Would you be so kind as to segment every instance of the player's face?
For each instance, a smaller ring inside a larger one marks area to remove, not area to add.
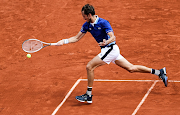
[[[84,11],[81,12],[84,19],[85,20],[88,22],[90,22],[90,18],[89,15],[84,14]]]

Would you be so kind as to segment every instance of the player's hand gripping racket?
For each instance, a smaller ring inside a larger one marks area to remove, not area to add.
[[[57,43],[49,43],[43,42],[37,39],[27,39],[29,40],[25,40],[22,45],[22,48],[25,52],[32,53],[36,52],[47,46],[58,45]]]

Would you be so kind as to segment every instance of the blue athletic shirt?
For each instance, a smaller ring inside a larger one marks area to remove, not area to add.
[[[87,31],[90,32],[95,39],[98,43],[101,42],[103,42],[103,39],[109,40],[108,39],[111,37],[106,33],[113,32],[113,30],[110,24],[107,20],[100,18],[96,15],[97,18],[95,22],[94,23],[94,27],[91,23],[90,25],[90,22],[85,22],[82,27],[81,30],[82,33],[86,33]],[[105,46],[101,46],[101,48],[108,46],[112,45],[110,44],[115,44],[115,41]]]

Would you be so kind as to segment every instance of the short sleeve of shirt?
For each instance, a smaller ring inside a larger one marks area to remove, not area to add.
[[[86,33],[87,32],[89,27],[88,28],[89,24],[90,23],[85,22],[81,28],[81,30],[79,30],[83,33]]]
[[[102,26],[106,33],[113,32],[113,30],[110,24],[107,20],[105,20],[102,22]]]

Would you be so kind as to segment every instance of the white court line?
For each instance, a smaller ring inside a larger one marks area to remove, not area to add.
[[[175,82],[180,83],[180,81],[176,80],[168,80],[168,82]]]
[[[117,80],[103,79],[94,79],[94,81],[98,81],[103,82],[103,81],[108,82],[134,82],[132,81],[137,82],[151,82],[160,81],[160,82],[163,80]],[[180,81],[176,80],[168,80],[168,82],[175,82],[179,83]],[[81,79],[81,81],[87,81],[87,79]]]
[[[158,81],[163,81],[161,80],[116,80],[102,79],[94,79],[94,81],[97,81],[104,82],[102,81],[107,82],[133,82],[131,81],[140,82],[154,82],[154,83],[145,95],[143,99],[142,99],[140,103],[137,107],[135,111],[132,113],[135,113],[131,115],[135,115],[137,111],[143,103],[153,88]],[[57,112],[65,102],[67,99],[71,94],[75,88],[79,83],[81,81],[87,81],[87,79],[78,79],[76,82],[67,94],[63,100],[54,111],[51,115],[55,115]],[[180,81],[174,80],[168,80],[168,82],[178,82],[179,84]]]
[[[155,85],[158,81],[157,79],[156,81],[154,81],[153,85],[152,85],[145,95],[141,101],[132,114],[133,115],[135,115],[141,106],[144,102],[151,91],[154,87]]]
[[[78,79],[76,82],[67,94],[63,100],[54,111],[51,115],[55,115],[57,112],[65,102],[70,95],[73,91],[77,85],[78,85],[81,80],[82,79]]]
[[[153,82],[157,80],[116,80],[102,79],[94,79],[94,81],[98,81],[103,82],[103,81],[110,82],[128,82],[132,81],[141,82]],[[87,81],[87,79],[81,79],[81,81]]]

